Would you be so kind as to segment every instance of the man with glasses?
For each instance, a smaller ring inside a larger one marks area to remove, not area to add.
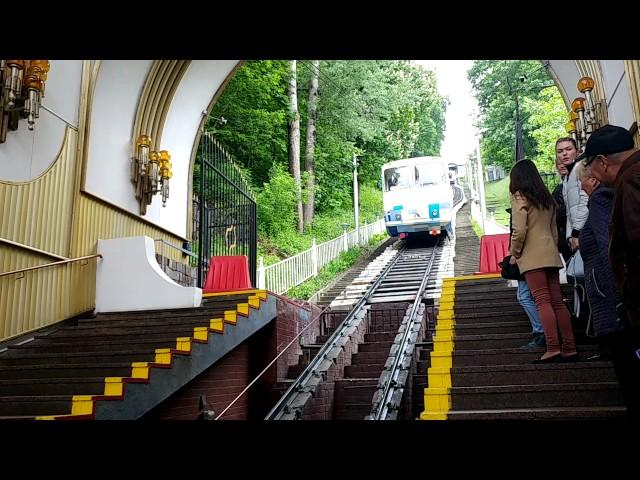
[[[606,125],[593,132],[588,140],[584,152],[580,157],[590,169],[592,176],[603,184],[614,188],[613,212],[609,229],[609,261],[612,269],[615,285],[623,300],[618,309],[618,316],[631,327],[625,337],[626,342],[629,378],[636,379],[626,385],[620,385],[630,415],[638,417],[640,405],[640,150],[635,148],[632,136],[627,130],[618,126]]]

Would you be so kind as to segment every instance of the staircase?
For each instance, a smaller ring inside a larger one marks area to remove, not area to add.
[[[17,418],[31,419],[78,418],[113,419],[131,419],[138,418],[183,386],[276,317],[276,299],[263,290],[252,290],[243,293],[213,295],[203,298],[202,306],[197,308],[100,314],[94,318],[84,318],[45,334],[36,334],[26,342],[10,345],[0,355],[0,419]]]
[[[420,418],[427,419],[438,419],[438,413],[450,420],[485,419],[596,419],[625,417],[626,411],[612,365],[609,361],[585,361],[597,348],[584,333],[584,325],[573,325],[581,362],[553,364],[532,364],[545,352],[544,348],[522,348],[530,338],[530,323],[516,299],[515,291],[501,278],[468,279],[452,280],[445,289],[436,327],[434,350],[430,353],[428,386],[425,390],[425,411]],[[452,293],[453,304],[448,304],[447,297]],[[565,296],[570,290],[564,286]]]

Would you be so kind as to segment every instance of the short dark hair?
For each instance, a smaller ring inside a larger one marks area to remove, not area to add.
[[[559,143],[567,142],[571,142],[576,149],[577,151],[577,145],[575,140],[571,137],[563,137],[556,140],[555,146],[556,150]]]

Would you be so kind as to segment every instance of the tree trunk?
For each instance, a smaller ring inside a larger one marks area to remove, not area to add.
[[[309,225],[313,222],[315,207],[315,162],[314,158],[316,138],[317,102],[318,96],[318,79],[320,60],[312,60],[311,75],[309,85],[308,110],[308,119],[305,158],[305,170],[308,174],[307,187],[307,201],[304,207],[304,224]]]
[[[296,69],[297,63],[294,59],[291,63],[291,74],[288,88],[288,92],[290,103],[290,113],[288,122],[289,136],[289,161],[290,171],[295,181],[297,193],[298,231],[298,233],[303,233],[303,213],[301,197],[300,149],[300,120],[297,102],[297,80]]]

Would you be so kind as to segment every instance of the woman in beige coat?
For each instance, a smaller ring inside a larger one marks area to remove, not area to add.
[[[559,270],[562,266],[557,246],[557,229],[555,217],[555,202],[542,180],[534,163],[527,159],[516,162],[510,173],[510,186],[513,229],[511,241],[511,263],[517,263],[520,271],[524,276],[533,295],[542,323],[548,351],[534,363],[549,363],[564,360],[577,360],[577,355],[570,314],[563,303],[559,280]],[[558,328],[562,338],[562,348],[559,341]]]

